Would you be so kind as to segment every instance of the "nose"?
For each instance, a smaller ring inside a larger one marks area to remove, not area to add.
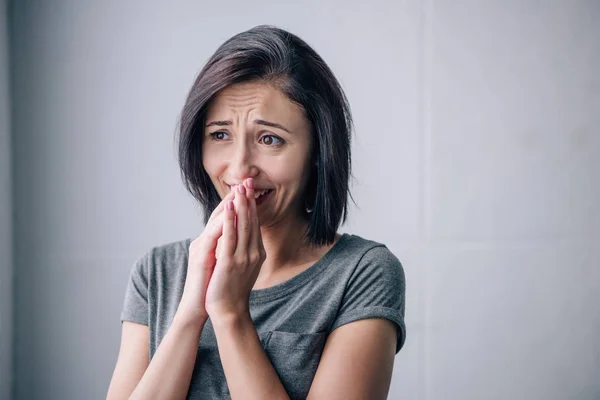
[[[258,170],[252,148],[241,142],[235,149],[229,164],[230,176],[234,183],[242,183],[245,179],[250,177],[254,178],[258,174]]]

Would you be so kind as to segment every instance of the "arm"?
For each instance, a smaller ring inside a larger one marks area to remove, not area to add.
[[[386,399],[388,394],[396,351],[396,343],[397,339],[395,326],[390,320],[370,318],[349,323],[337,328],[329,335],[307,398],[312,399]]]
[[[172,324],[161,342],[144,375],[129,399],[185,399],[188,392],[197,353],[200,336],[206,320],[192,319],[176,313]]]
[[[248,178],[243,184],[233,188],[234,200],[228,202],[224,214],[222,229],[222,247],[206,292],[206,308],[214,329],[220,357],[230,394],[232,399],[290,399],[261,344],[249,311],[249,296],[266,255],[261,236],[254,194],[252,178]]]
[[[149,363],[148,345],[149,335],[149,329],[147,325],[126,320],[123,320],[120,348],[116,364],[109,387],[107,395],[107,399],[120,399],[127,398],[133,391],[143,375]]]
[[[389,391],[395,355],[397,336],[395,325],[386,319],[371,318],[348,323],[336,329],[329,335],[307,399],[386,399]],[[232,399],[290,399],[263,349],[250,316],[246,318],[233,317],[213,323],[219,349],[221,360]]]
[[[232,399],[290,399],[270,361],[263,349],[261,343],[250,315],[241,317],[235,316],[212,321],[218,345],[221,360],[230,393]]]
[[[142,346],[141,339],[145,337],[143,344],[145,356],[145,372],[136,370],[143,373],[140,381],[140,373],[129,371],[127,367],[132,365],[133,352],[121,348],[118,362],[108,392],[107,399],[185,399],[188,391],[194,366],[201,332],[207,319],[191,318],[177,311],[171,326],[166,333],[149,365],[147,351],[148,342],[147,325],[145,329],[145,336],[139,336],[138,349]]]
[[[201,333],[208,316],[204,306],[207,283],[211,276],[215,261],[215,248],[222,229],[222,213],[225,203],[234,196],[228,194],[212,213],[201,235],[190,243],[187,271],[185,281],[184,292],[173,320],[150,363],[148,349],[149,336],[148,329],[148,275],[150,253],[137,261],[132,269],[125,299],[124,310],[123,336],[119,356],[106,399],[120,399],[124,398],[141,399],[183,399],[187,396],[196,359]],[[141,323],[131,323],[127,319],[136,320]]]

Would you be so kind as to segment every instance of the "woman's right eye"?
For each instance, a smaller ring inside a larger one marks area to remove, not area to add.
[[[218,141],[223,140],[226,138],[223,136],[227,135],[227,133],[222,131],[218,131],[210,134],[210,136],[213,138],[211,139]]]

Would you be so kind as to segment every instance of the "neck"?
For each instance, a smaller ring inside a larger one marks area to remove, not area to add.
[[[265,279],[271,276],[279,270],[286,267],[299,265],[311,259],[312,249],[304,244],[304,235],[309,221],[296,216],[292,221],[288,220],[269,226],[261,227],[261,234],[263,243],[266,253],[266,259],[261,268],[258,280]]]

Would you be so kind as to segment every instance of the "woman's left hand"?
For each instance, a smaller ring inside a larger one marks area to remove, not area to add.
[[[266,253],[262,241],[257,213],[252,179],[250,178],[235,188],[235,196],[233,201],[227,203],[224,212],[222,236],[219,245],[216,264],[207,288],[205,306],[207,312],[211,320],[245,315],[249,315],[249,301],[250,293],[255,283],[263,263],[266,258]]]

